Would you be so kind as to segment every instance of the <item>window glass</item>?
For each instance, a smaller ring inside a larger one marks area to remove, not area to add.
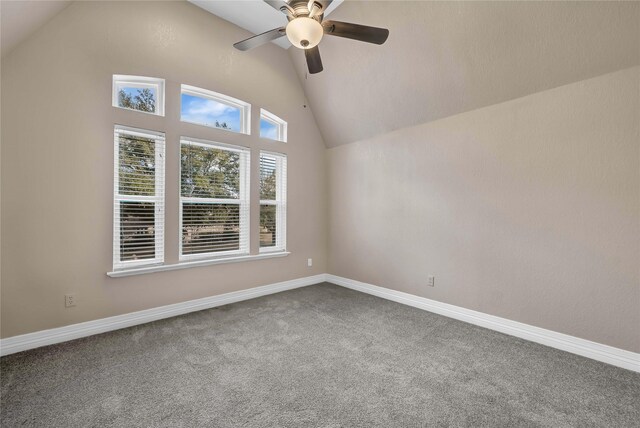
[[[250,104],[231,97],[211,91],[186,85],[182,85],[181,98],[181,121],[225,130],[234,132],[250,134]]]
[[[181,144],[181,195],[187,197],[224,198],[238,199],[240,191],[240,153],[216,148],[190,144]]]
[[[265,138],[276,140],[278,139],[278,125],[275,123],[265,119],[261,117],[260,128],[260,137]]]
[[[121,87],[118,92],[118,106],[120,107],[147,112],[154,113],[156,109],[157,89],[153,88]]]
[[[153,196],[155,193],[155,141],[151,139],[122,133],[119,136],[119,193],[123,195],[130,195]]]
[[[248,232],[249,228],[249,149],[221,145],[217,143],[182,139],[181,144],[181,186],[180,205],[181,236],[180,255],[181,259],[195,257],[241,254],[248,254],[249,250]]]
[[[164,116],[164,80],[155,78],[141,76],[113,75],[113,106],[125,109],[137,111]]]
[[[261,108],[260,133],[260,137],[273,140],[285,142],[287,141],[287,122],[283,120],[271,113]]]
[[[276,193],[277,161],[276,157],[263,154],[261,154],[260,159],[260,200],[276,200]]]
[[[182,121],[189,122],[206,126],[229,130],[235,132],[240,132],[241,113],[240,109],[217,101],[182,93],[181,118]]]

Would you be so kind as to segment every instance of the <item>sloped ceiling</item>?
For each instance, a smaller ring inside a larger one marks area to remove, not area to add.
[[[0,55],[3,57],[24,40],[71,3],[73,1],[64,1],[52,0],[44,1],[24,0],[20,1],[0,0],[0,41],[1,51]]]
[[[391,31],[386,45],[379,46],[326,36],[319,46],[324,65],[324,72],[308,76],[302,52],[296,48],[289,51],[327,145],[331,147],[364,139],[398,129],[475,109],[617,70],[640,64],[640,3],[610,2],[449,2],[392,1],[346,1],[332,14],[331,19],[384,27]]]
[[[254,34],[258,34],[283,26],[288,22],[285,15],[261,0],[187,0],[191,3],[232,23]],[[286,50],[292,46],[286,37],[282,37],[272,42]],[[333,10],[341,4],[343,0],[334,0],[325,13],[325,17],[329,15]]]
[[[319,45],[325,69],[318,75],[308,75],[302,51],[291,48],[289,52],[326,144],[331,147],[368,138],[395,130],[475,109],[640,64],[640,2],[477,2],[371,1],[335,0],[330,19],[339,20],[390,28],[390,38],[384,46],[378,46],[327,36]],[[2,57],[72,2],[70,1],[2,1],[0,1]],[[248,19],[246,14],[260,16],[271,14],[272,20],[283,21],[273,9],[259,1],[224,1],[190,0],[194,4],[219,15],[255,33],[261,31],[262,19]]]

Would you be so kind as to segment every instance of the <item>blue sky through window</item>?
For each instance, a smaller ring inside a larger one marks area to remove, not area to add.
[[[273,123],[263,119],[261,119],[260,124],[260,137],[265,138],[277,140],[278,138],[278,126]]]
[[[181,97],[181,120],[208,126],[216,127],[216,121],[220,127],[225,123],[233,131],[240,132],[240,123],[241,113],[240,109],[209,99],[195,96],[183,93]]]

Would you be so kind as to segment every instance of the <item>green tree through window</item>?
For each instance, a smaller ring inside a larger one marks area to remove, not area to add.
[[[122,134],[119,138],[119,193],[125,195],[136,195],[151,196],[155,195],[155,176],[156,172],[155,157],[155,141],[147,138],[138,137]]]
[[[241,154],[235,151],[184,142],[181,146],[181,197],[191,199],[182,202],[182,254],[187,255],[240,249],[240,206],[237,202],[240,198]],[[205,199],[218,199],[229,200],[229,204],[218,201],[209,201]]]
[[[187,197],[220,198],[226,198],[235,199],[239,198],[240,176],[240,169],[239,154],[235,152],[183,143],[181,147],[181,176],[182,196]]]
[[[133,96],[122,89],[118,92],[118,98],[119,106],[135,110],[153,113],[156,111],[156,102],[154,96],[153,91],[147,88],[142,89],[137,89],[137,94]]]

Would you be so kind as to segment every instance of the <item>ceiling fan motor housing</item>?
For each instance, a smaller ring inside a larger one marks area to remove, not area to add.
[[[310,16],[312,8],[316,8],[316,14],[318,11],[325,12],[321,9],[323,8],[322,4],[315,2],[310,2],[306,0],[291,0],[287,3],[287,7],[283,5],[281,9],[289,9],[293,11],[293,17]]]

